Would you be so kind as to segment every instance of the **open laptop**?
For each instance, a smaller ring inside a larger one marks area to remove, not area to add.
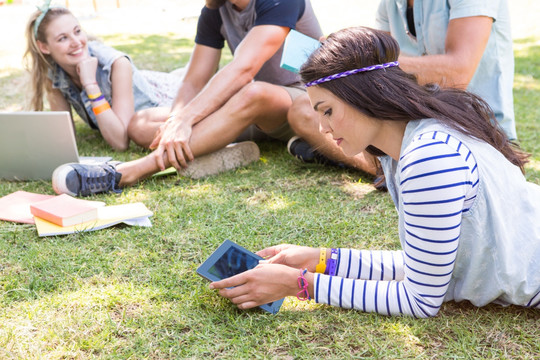
[[[59,112],[48,111],[46,112],[0,112],[0,179],[17,180],[34,180],[41,179],[50,180],[54,169],[60,165],[71,162],[80,162],[78,153],[73,125],[69,113],[65,111]],[[100,161],[107,161],[111,157],[103,157]],[[96,159],[90,158],[88,162]]]

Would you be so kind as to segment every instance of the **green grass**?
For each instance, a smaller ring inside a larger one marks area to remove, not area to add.
[[[457,358],[536,358],[540,352],[540,312],[516,307],[503,308],[495,305],[477,308],[465,302],[444,304],[438,316],[430,319],[393,318],[287,299],[278,315],[270,315],[259,310],[241,311],[206,287],[207,282],[195,274],[195,269],[224,239],[229,238],[252,250],[284,242],[318,246],[399,249],[396,212],[388,194],[374,191],[370,178],[360,173],[300,164],[290,159],[283,144],[261,143],[261,161],[233,172],[198,181],[173,176],[152,178],[117,195],[103,195],[93,197],[111,204],[142,201],[154,212],[152,229],[119,226],[94,232],[55,237],[38,238],[34,226],[0,222],[0,358],[48,359],[83,358],[125,359],[210,358],[317,358]],[[540,151],[538,138],[540,123],[540,92],[539,37],[516,41],[515,107],[521,146],[532,154],[531,163],[527,168],[529,181],[540,183]],[[104,38],[106,42],[130,54],[139,68],[169,71],[187,62],[192,40],[166,35],[135,36],[111,35]],[[133,146],[125,153],[115,154],[96,133],[77,120],[80,153],[84,155],[110,155],[123,161],[143,156],[146,152]],[[0,110],[23,106],[22,71],[6,69],[0,75],[0,90],[18,90],[0,99]],[[19,190],[53,194],[49,182],[0,182],[0,196]],[[165,54],[156,50],[173,49]]]

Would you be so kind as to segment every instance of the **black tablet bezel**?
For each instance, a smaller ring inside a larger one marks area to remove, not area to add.
[[[209,272],[212,267],[225,254],[232,248],[233,248],[257,260],[262,260],[263,258],[256,254],[233,242],[229,240],[225,240],[198,268],[196,271],[199,275],[211,281],[218,281],[222,279]],[[262,309],[275,315],[279,310],[284,299],[281,299],[270,303],[259,306]]]

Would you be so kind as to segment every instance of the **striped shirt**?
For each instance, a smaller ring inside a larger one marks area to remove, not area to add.
[[[479,183],[477,164],[473,155],[463,143],[448,134],[434,131],[417,136],[404,151],[398,163],[401,181],[399,185],[400,206],[403,206],[405,238],[401,240],[403,251],[378,251],[339,249],[337,271],[336,276],[316,274],[314,296],[316,302],[390,315],[406,314],[416,317],[435,316],[443,301],[451,278],[459,242],[462,214],[473,206]]]

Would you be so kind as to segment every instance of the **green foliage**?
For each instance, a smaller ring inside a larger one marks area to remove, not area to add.
[[[151,178],[117,195],[103,195],[93,197],[111,204],[142,201],[154,212],[152,229],[121,226],[94,232],[39,239],[33,226],[0,222],[0,358],[109,358],[113,359],[140,358],[331,358],[536,358],[540,352],[539,312],[515,307],[504,308],[494,305],[479,309],[467,303],[446,303],[436,318],[421,320],[380,316],[287,299],[278,315],[270,315],[259,310],[241,311],[206,287],[207,282],[195,274],[195,269],[224,239],[229,238],[252,250],[284,242],[315,246],[334,246],[389,249],[399,249],[395,209],[388,195],[374,190],[371,178],[361,173],[298,163],[291,159],[282,144],[261,143],[261,161],[233,172],[198,181],[174,176]],[[538,137],[540,124],[540,75],[538,38],[516,41],[516,116],[521,147],[532,153],[531,164],[527,167],[529,180],[540,184],[540,153]],[[146,36],[110,35],[104,41],[131,55],[138,68],[169,71],[187,62],[192,41],[166,34]],[[97,132],[76,121],[80,150],[82,155],[110,155],[125,161],[143,156],[146,152],[134,146],[124,153],[114,154]],[[19,190],[53,194],[49,182],[0,182],[0,196]],[[15,70],[0,74],[0,90],[21,82],[22,73]],[[20,90],[1,100],[0,109],[22,105],[24,91]]]

